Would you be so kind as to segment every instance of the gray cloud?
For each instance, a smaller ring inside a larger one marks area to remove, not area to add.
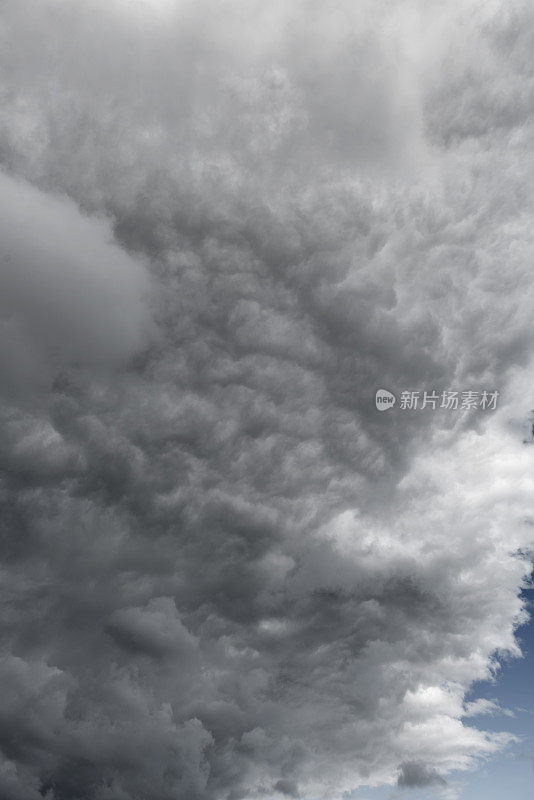
[[[0,173],[0,194],[4,209],[0,225],[0,257],[2,264],[0,275],[0,323],[4,332],[0,360],[5,390],[19,390],[28,395],[34,384],[44,384],[48,376],[45,363],[51,361],[56,367],[72,363],[106,364],[124,360],[146,345],[152,325],[148,308],[149,280],[142,263],[113,244],[110,226],[105,221],[85,218],[70,200],[43,193],[22,181]]]
[[[7,797],[58,800],[204,800],[294,796],[335,798],[360,785],[441,786],[448,771],[470,769],[512,741],[508,733],[488,733],[466,723],[465,693],[473,682],[498,675],[498,655],[519,653],[514,631],[527,615],[518,594],[531,566],[521,554],[532,548],[530,456],[506,427],[530,403],[532,206],[526,111],[532,78],[525,66],[523,24],[529,12],[518,2],[512,15],[452,4],[342,4],[329,15],[311,3],[261,4],[82,2],[50,2],[4,3],[0,195],[7,208],[0,225],[4,260],[0,365],[7,389],[0,419],[1,624],[0,789]],[[381,386],[394,390],[499,389],[501,406],[497,414],[375,412],[374,393]],[[490,76],[498,73],[501,87],[513,86],[520,109],[514,117],[499,105]],[[448,48],[459,36],[452,71]]]
[[[185,660],[186,655],[195,649],[195,640],[188,632],[180,621],[173,602],[170,598],[153,598],[148,604],[146,608],[129,608],[114,611],[111,615],[108,624],[108,630],[120,645],[135,652],[145,653],[157,658],[177,653]]]
[[[400,774],[397,782],[397,786],[402,789],[411,788],[421,788],[434,785],[446,786],[446,782],[435,769],[430,769],[425,765],[418,762],[401,763],[400,770]]]

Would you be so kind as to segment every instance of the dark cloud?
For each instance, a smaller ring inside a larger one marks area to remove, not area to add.
[[[513,15],[450,4],[340,3],[331,14],[304,0],[292,6],[213,2],[4,2],[0,52],[3,73],[0,196],[6,206],[0,226],[1,277],[0,554],[0,685],[0,794],[11,800],[191,800],[250,800],[254,797],[336,797],[366,783],[443,788],[447,772],[470,769],[512,740],[469,725],[464,696],[472,683],[498,673],[497,653],[519,654],[514,630],[527,616],[518,594],[530,567],[522,554],[532,547],[530,457],[505,427],[531,394],[532,198],[525,112],[531,87],[521,26],[529,11],[515,3]],[[502,408],[496,413],[375,411],[373,394],[380,387],[399,390],[499,389]],[[490,78],[498,72],[502,87],[512,84],[520,109],[514,117],[497,104]]]
[[[299,797],[298,790],[296,786],[292,781],[282,779],[277,781],[273,788],[275,791],[279,792],[284,795],[291,797]]]
[[[398,778],[397,785],[399,789],[422,788],[434,785],[446,786],[446,782],[435,769],[431,769],[424,764],[417,762],[401,763],[400,770],[400,774]]]
[[[154,598],[148,604],[146,608],[129,608],[114,611],[110,616],[107,628],[110,633],[122,647],[134,652],[143,653],[158,658],[178,653],[183,661],[196,648],[196,642],[180,621],[173,601],[169,598]]]

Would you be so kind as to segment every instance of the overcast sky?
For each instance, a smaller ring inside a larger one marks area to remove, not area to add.
[[[534,541],[534,448],[524,444],[534,403],[534,156],[534,9],[522,0],[0,0],[0,797],[4,800],[412,800],[493,800],[487,788],[502,767],[503,795],[528,800],[534,771],[534,699],[527,689],[534,662],[525,653],[528,586]],[[382,388],[396,395],[395,407],[378,411],[374,395]],[[439,407],[448,391],[459,391],[459,408]],[[404,392],[420,392],[418,408],[405,408]],[[474,408],[462,407],[465,392],[477,392]],[[424,392],[439,397],[422,410]],[[482,392],[497,393],[486,408]]]

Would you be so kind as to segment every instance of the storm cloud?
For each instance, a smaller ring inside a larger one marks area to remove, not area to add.
[[[520,592],[531,572],[533,471],[531,449],[522,446],[522,418],[532,405],[534,202],[531,159],[534,21],[528,3],[340,2],[329,8],[304,0],[289,4],[248,2],[5,0],[0,7],[0,251],[1,505],[0,794],[8,800],[231,800],[282,797],[336,798],[364,786],[431,787],[452,797],[448,773],[475,768],[514,739],[473,725],[466,695],[475,681],[498,679],[500,659],[521,654],[514,633],[528,617]],[[375,410],[376,389],[400,391],[499,391],[497,410]]]
[[[434,770],[429,769],[423,764],[416,762],[410,762],[401,765],[401,772],[398,779],[397,784],[399,788],[421,788],[437,784],[442,786],[446,783],[440,775]]]

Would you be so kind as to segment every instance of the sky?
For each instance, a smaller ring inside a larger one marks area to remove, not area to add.
[[[523,0],[331,0],[272,0],[0,0],[0,797],[4,800],[494,800],[531,798],[534,773],[533,625],[534,454],[528,421],[534,407],[533,279],[534,213],[534,9]]]

